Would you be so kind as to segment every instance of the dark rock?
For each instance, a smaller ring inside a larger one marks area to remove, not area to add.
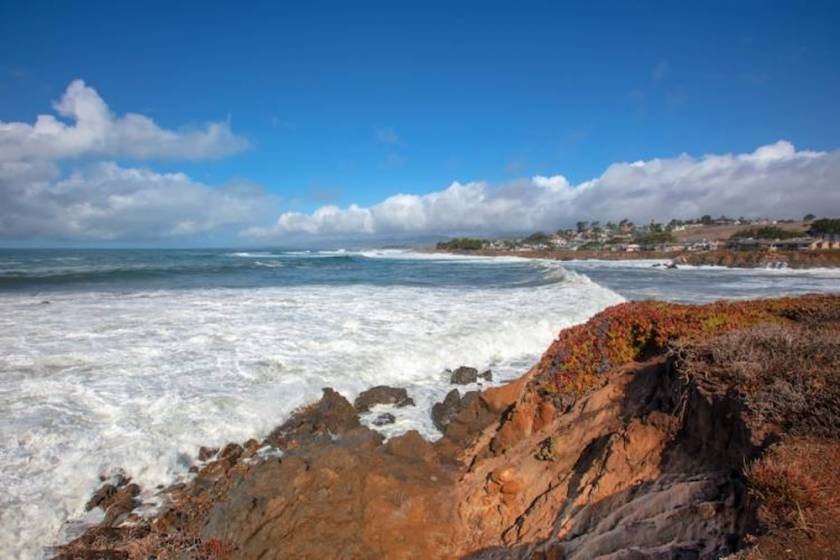
[[[264,442],[277,447],[284,448],[293,440],[305,439],[314,436],[331,434],[339,435],[361,427],[358,415],[353,406],[341,395],[331,388],[324,388],[322,397],[319,401],[300,410],[283,424],[271,432]]]
[[[232,463],[235,463],[242,455],[244,451],[243,447],[236,443],[228,443],[222,450],[219,454],[220,458],[227,459]]]
[[[123,472],[119,471],[109,476],[105,475],[100,475],[100,481],[105,481],[110,480],[110,482],[105,482],[92,496],[85,506],[87,511],[96,507],[100,507],[105,510],[115,501],[117,493],[130,482],[130,478],[126,476]],[[139,485],[131,484],[132,490],[136,487],[139,494]]]
[[[415,405],[414,401],[408,397],[406,389],[402,388],[396,388],[382,385],[373,387],[362,392],[356,399],[354,403],[355,409],[360,412],[367,412],[373,406],[379,404],[390,404],[398,407],[411,406]]]
[[[484,379],[484,380],[489,382],[493,380],[493,378],[492,371],[489,369],[485,371],[478,375],[478,377]]]
[[[132,510],[140,504],[136,497],[140,492],[140,486],[134,483],[130,483],[122,487],[114,494],[110,500],[110,504],[107,508],[103,522],[104,525],[113,527],[118,525],[127,519]]]
[[[201,446],[198,453],[198,459],[201,461],[206,461],[210,459],[218,453],[219,449],[217,448],[212,448]]]
[[[116,493],[117,489],[115,485],[108,483],[101,486],[93,495],[87,503],[85,507],[87,511],[100,506],[107,507],[113,497]]]
[[[451,372],[450,383],[463,385],[465,384],[476,383],[478,376],[478,370],[475,368],[462,366]]]
[[[431,416],[436,427],[443,432],[448,424],[453,420],[460,410],[461,397],[458,389],[452,389],[446,396],[444,401],[434,404],[431,411]]]
[[[381,426],[385,425],[392,424],[396,421],[395,415],[388,413],[383,413],[373,420],[373,425],[377,426]]]

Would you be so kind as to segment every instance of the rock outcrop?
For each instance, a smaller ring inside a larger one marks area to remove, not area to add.
[[[719,558],[733,553],[745,558],[773,558],[762,551],[796,550],[788,557],[837,558],[840,512],[836,493],[840,475],[840,296],[808,296],[763,301],[692,306],[645,302],[624,304],[605,310],[586,324],[563,331],[535,367],[513,383],[462,396],[454,389],[436,420],[445,436],[431,444],[413,431],[389,440],[360,424],[355,408],[337,392],[325,388],[322,399],[297,413],[259,444],[223,449],[190,483],[165,490],[167,505],[157,517],[132,524],[94,527],[58,551],[58,558],[186,558],[474,558],[601,559]]]
[[[492,381],[492,371],[488,369],[483,372],[479,373],[476,368],[464,366],[461,366],[453,371],[447,370],[450,377],[450,383],[453,384],[464,385],[478,382],[479,378],[485,381]]]
[[[407,390],[403,388],[397,388],[381,385],[366,390],[359,394],[354,403],[355,409],[360,412],[367,412],[372,407],[379,404],[393,405],[397,407],[416,406],[412,398],[408,397]]]

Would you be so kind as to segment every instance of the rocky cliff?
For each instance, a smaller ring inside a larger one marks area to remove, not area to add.
[[[137,490],[125,479],[111,486],[94,505],[107,510],[106,521],[55,552],[58,558],[517,558],[574,559],[717,558],[731,554],[744,558],[836,558],[840,531],[840,345],[840,295],[793,298],[697,306],[644,302],[623,304],[603,311],[585,324],[563,331],[536,365],[514,383],[452,398],[444,437],[432,444],[413,432],[387,440],[360,424],[353,405],[328,388],[321,400],[298,412],[261,442],[229,445],[221,451],[205,450],[202,466],[192,482],[163,490],[167,505],[151,520],[129,513]]]

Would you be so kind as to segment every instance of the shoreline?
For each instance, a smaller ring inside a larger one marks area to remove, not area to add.
[[[706,266],[722,266],[730,268],[764,268],[777,266],[797,269],[820,268],[840,268],[840,250],[814,251],[777,251],[773,252],[720,250],[710,251],[678,252],[637,251],[633,252],[594,251],[529,250],[525,251],[486,249],[470,251],[456,251],[431,248],[422,248],[421,252],[460,255],[489,256],[510,256],[528,258],[537,258],[564,261],[585,260],[631,261],[636,260],[671,260],[675,265]]]
[[[710,349],[733,352],[745,345],[792,340],[791,360],[804,353],[820,375],[835,375],[840,346],[840,296],[824,295],[699,305],[635,302],[611,306],[580,326],[564,329],[533,368],[509,384],[461,394],[455,386],[437,412],[445,436],[432,444],[413,431],[388,439],[359,423],[358,406],[327,387],[321,400],[302,408],[266,438],[204,451],[195,479],[163,489],[166,504],[154,518],[142,519],[132,513],[140,489],[127,480],[113,480],[93,496],[91,506],[106,509],[105,521],[56,551],[59,559],[82,557],[139,558],[136,554],[193,552],[217,558],[339,557],[472,558],[584,558],[623,549],[689,551],[705,559],[761,543],[762,551],[799,542],[803,535],[762,517],[762,504],[748,493],[756,475],[745,467],[793,449],[799,458],[839,452],[840,428],[825,428],[821,414],[836,414],[833,392],[808,394],[808,409],[794,415],[784,407],[775,412],[761,389],[732,391],[753,382],[716,361]],[[396,389],[378,396],[397,406],[411,396]],[[815,558],[832,542],[811,538]],[[776,385],[786,382],[783,373],[767,370]],[[819,503],[805,513],[825,521]],[[620,512],[606,532],[600,523],[615,512]],[[682,534],[681,541],[662,542],[668,532]],[[655,521],[650,530],[639,530],[639,520]],[[823,441],[816,447],[802,435]]]

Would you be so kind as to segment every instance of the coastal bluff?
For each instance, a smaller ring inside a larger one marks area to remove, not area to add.
[[[678,559],[838,558],[840,547],[840,295],[811,295],[799,297],[692,305],[645,301],[620,304],[606,309],[581,325],[562,330],[535,366],[514,382],[460,396],[439,440],[431,443],[414,431],[388,440],[359,422],[357,407],[328,387],[320,400],[298,411],[263,440],[229,444],[220,450],[203,449],[195,477],[159,491],[163,506],[150,518],[132,512],[139,489],[126,478],[102,486],[90,503],[106,511],[104,521],[53,551],[55,559],[214,558],[223,559],[450,559]]]

